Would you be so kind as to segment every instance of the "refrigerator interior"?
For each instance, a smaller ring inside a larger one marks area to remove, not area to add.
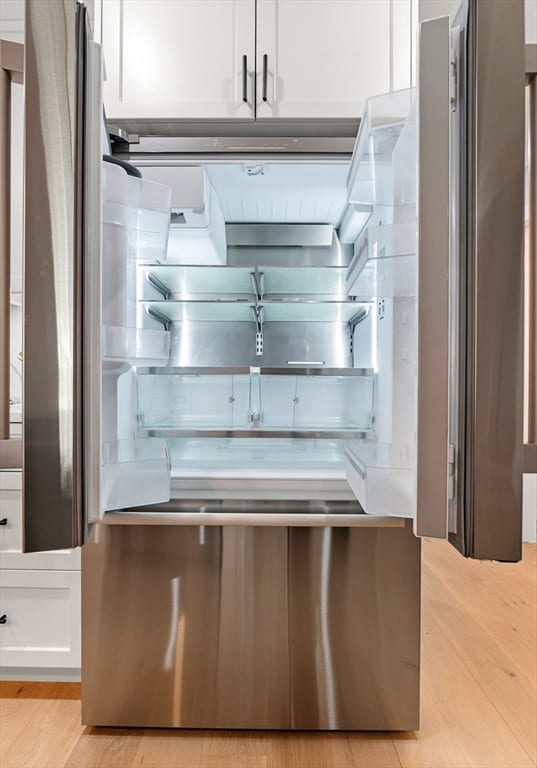
[[[417,315],[416,203],[414,93],[410,89],[369,100],[351,162],[255,160],[191,163],[181,156],[139,162],[142,180],[128,175],[119,167],[103,164],[102,305],[102,510],[128,509],[177,499],[358,500],[366,513],[415,516]]]

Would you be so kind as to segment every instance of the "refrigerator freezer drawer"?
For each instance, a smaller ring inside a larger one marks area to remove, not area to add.
[[[82,720],[85,725],[207,728],[416,730],[419,723],[419,611],[420,545],[408,521],[403,527],[313,528],[230,526],[97,526],[83,549],[83,621]]]

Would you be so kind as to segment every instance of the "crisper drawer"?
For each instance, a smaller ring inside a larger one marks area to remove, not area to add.
[[[13,569],[22,569],[47,570],[51,569],[80,570],[80,553],[79,549],[26,554],[22,553],[23,537],[22,489],[22,471],[0,471],[0,559],[2,568]]]
[[[69,571],[0,570],[0,667],[56,667],[76,668],[80,667],[80,572]]]

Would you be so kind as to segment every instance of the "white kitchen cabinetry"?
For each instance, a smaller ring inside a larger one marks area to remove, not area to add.
[[[107,81],[103,90],[108,119],[195,119],[216,118],[357,119],[362,113],[366,97],[411,85],[411,0],[222,0],[103,0],[97,5],[96,30],[104,46]]]
[[[12,668],[36,671],[38,677],[40,669],[78,669],[80,665],[80,549],[28,554],[22,553],[22,471],[0,471],[0,665],[3,674],[9,675]]]
[[[0,574],[0,666],[4,670],[9,667],[56,668],[80,668],[80,582],[79,573],[70,571],[16,570],[1,569]]]
[[[411,0],[316,0],[310,3],[303,0],[257,0],[257,49],[256,60],[257,82],[257,118],[328,118],[355,119],[361,116],[365,101],[370,96],[411,86]]]
[[[104,87],[104,101],[108,118],[173,119],[236,118],[246,119],[254,117],[255,0],[122,0],[102,0],[96,7],[96,34],[101,35],[105,58],[106,80]]]

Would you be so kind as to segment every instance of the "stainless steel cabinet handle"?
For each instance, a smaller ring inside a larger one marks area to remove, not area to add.
[[[263,58],[263,63],[262,86],[262,98],[263,102],[267,102],[267,96],[268,74],[268,55],[264,53]]]
[[[247,80],[248,76],[247,65],[247,56],[243,54],[242,61],[242,101],[247,103],[248,99],[247,94]]]
[[[7,622],[7,616],[6,614],[2,614],[4,615],[0,616],[0,624],[6,624]]]
[[[0,526],[7,526],[8,520],[6,517],[1,519],[0,520]]]

